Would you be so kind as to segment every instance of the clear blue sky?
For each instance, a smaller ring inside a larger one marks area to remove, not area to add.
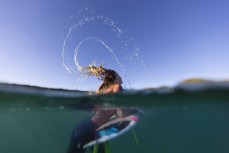
[[[95,90],[100,82],[94,78],[90,78],[85,81],[77,82],[77,77],[78,73],[73,71],[69,74],[63,65],[62,50],[66,37],[71,27],[80,23],[80,21],[84,21],[84,24],[75,29],[70,36],[65,47],[65,62],[76,70],[74,63],[74,49],[81,41],[90,37],[94,37],[81,45],[78,51],[78,57],[79,63],[83,66],[90,64],[95,60],[99,63],[103,60],[104,66],[113,68],[122,75],[127,88],[137,88],[154,87],[162,85],[173,85],[184,79],[191,77],[195,77],[208,78],[217,80],[229,78],[229,8],[229,0],[66,0],[22,0],[18,1],[8,0],[0,0],[0,81],[5,82],[25,84],[47,87],[86,90]],[[122,69],[107,48],[100,43],[95,41],[95,37],[103,41],[115,54],[125,70]],[[117,29],[121,30],[121,36],[117,36]],[[90,21],[86,21],[85,17],[88,17]],[[103,16],[103,20],[97,19]],[[137,52],[133,51],[137,48]]]

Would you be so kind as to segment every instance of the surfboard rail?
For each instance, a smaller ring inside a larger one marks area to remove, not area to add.
[[[123,118],[118,118],[110,121],[104,124],[97,129],[95,133],[97,134],[97,138],[89,142],[83,146],[84,149],[95,145],[98,144],[103,143],[118,137],[119,136],[125,133],[131,129],[137,124],[139,117],[139,116],[134,114]],[[119,123],[120,124],[125,122],[129,123],[121,129],[119,129],[116,127]]]

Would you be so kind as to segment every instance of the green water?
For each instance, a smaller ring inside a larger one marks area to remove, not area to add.
[[[15,93],[0,91],[0,153],[65,153],[69,144],[71,132],[75,124],[89,117],[93,113],[88,109],[91,104],[106,104],[125,107],[133,106],[139,108],[144,112],[141,116],[139,122],[134,129],[138,138],[139,146],[137,144],[131,131],[110,142],[111,153],[204,153],[229,153],[229,89],[217,89],[215,90],[209,90],[192,92],[178,91],[163,94],[152,92],[134,92],[115,95],[87,96],[75,97],[69,96],[54,96],[39,94]]]

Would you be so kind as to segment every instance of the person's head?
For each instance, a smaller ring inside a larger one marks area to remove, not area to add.
[[[102,82],[108,85],[112,84],[113,83],[117,83],[122,84],[122,80],[121,78],[114,70],[108,69],[103,68],[101,65],[98,67],[89,65],[89,66],[86,67],[87,71],[87,74],[92,75],[94,75],[104,81]]]
[[[108,83],[109,84],[114,83],[114,82],[116,78],[116,72],[114,70],[106,69],[104,75],[105,73],[103,80],[104,83]]]

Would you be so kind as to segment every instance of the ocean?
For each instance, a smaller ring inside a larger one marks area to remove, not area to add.
[[[157,89],[133,90],[111,95],[96,95],[91,92],[74,91],[68,90],[42,88],[12,84],[6,84],[0,83],[0,153],[65,153],[68,147],[72,130],[76,124],[88,118],[93,114],[92,107],[95,105],[110,106],[128,108],[136,108],[142,111],[138,124],[134,128],[139,144],[137,144],[132,132],[130,131],[119,137],[109,142],[111,153],[208,153],[229,153],[229,88],[222,86],[214,86],[210,88],[200,88],[188,89],[175,87],[171,88],[165,87]]]

